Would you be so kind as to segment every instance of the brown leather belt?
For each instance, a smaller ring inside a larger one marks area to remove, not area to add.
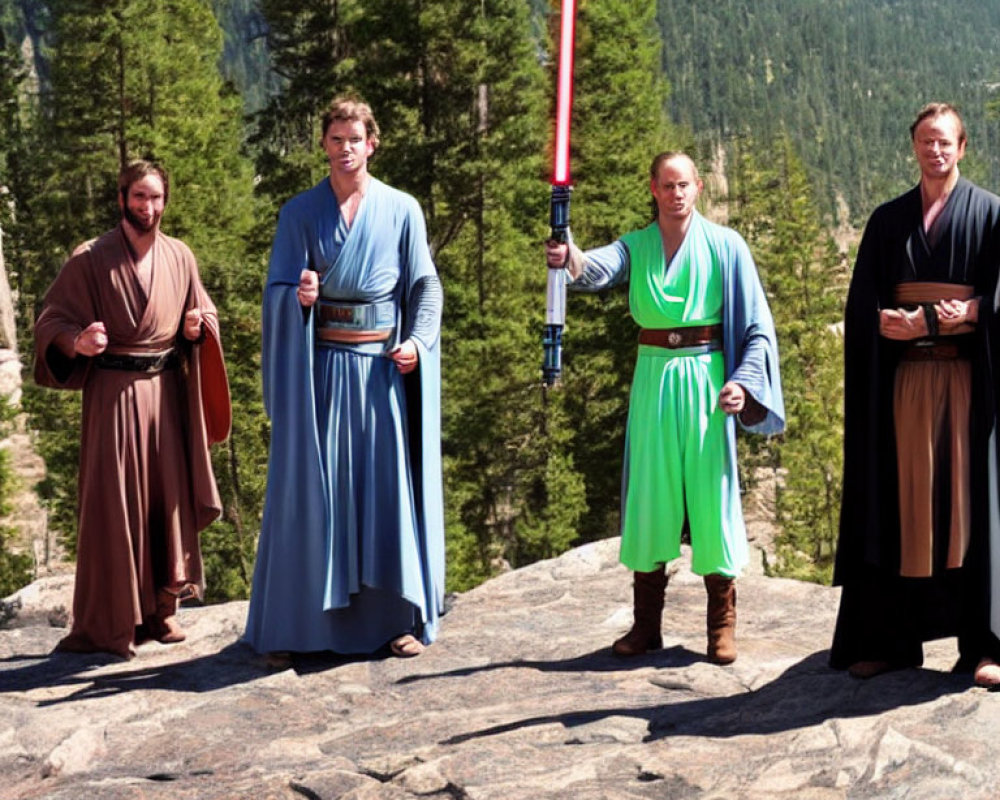
[[[639,335],[639,343],[673,349],[707,345],[716,345],[721,348],[722,342],[722,324],[717,324],[664,329],[641,329]]]
[[[332,328],[316,327],[316,337],[321,340],[343,343],[355,343],[378,342],[390,340],[394,329],[388,329],[369,331],[338,328]]]
[[[936,343],[934,344],[912,345],[903,350],[902,361],[939,361],[956,360],[967,356],[958,344],[948,343]]]

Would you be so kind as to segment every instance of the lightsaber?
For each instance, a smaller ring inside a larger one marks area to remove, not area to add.
[[[557,84],[556,127],[550,206],[550,239],[565,243],[568,238],[571,184],[570,175],[570,131],[573,88],[573,72],[576,0],[562,0],[561,7]],[[548,268],[546,308],[546,322],[543,333],[543,346],[544,354],[542,370],[545,385],[551,387],[559,381],[562,369],[561,359],[562,337],[565,321],[566,293],[566,277],[564,268]]]

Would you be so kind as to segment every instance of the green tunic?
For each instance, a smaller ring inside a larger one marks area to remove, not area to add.
[[[686,517],[689,523],[692,548],[692,568],[695,573],[735,576],[747,561],[746,535],[739,503],[731,503],[734,474],[726,439],[726,416],[717,403],[725,378],[724,353],[700,347],[677,350],[640,344],[631,392],[626,444],[621,561],[631,569],[645,572],[680,555],[681,530]],[[666,265],[659,227],[655,224],[621,237],[631,256],[630,309],[633,317],[642,328],[666,328],[719,324],[723,313],[723,275],[718,253],[699,224],[691,227],[674,257]]]

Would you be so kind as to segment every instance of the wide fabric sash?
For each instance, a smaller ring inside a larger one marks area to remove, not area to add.
[[[899,284],[895,287],[894,296],[895,302],[904,307],[915,307],[936,303],[942,300],[968,300],[974,296],[974,287],[970,285],[939,282],[905,282]],[[946,335],[951,336],[970,333],[975,330],[975,325],[964,323],[949,330]]]

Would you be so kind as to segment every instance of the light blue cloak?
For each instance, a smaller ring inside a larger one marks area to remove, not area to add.
[[[436,275],[429,251],[422,211],[413,198],[372,178],[354,221],[348,230],[328,180],[293,198],[281,209],[264,296],[262,368],[264,403],[272,424],[268,482],[245,638],[258,651],[371,653],[401,633],[412,631],[427,644],[434,640],[443,606],[445,561],[440,444],[440,361],[436,324],[432,342],[412,335],[419,352],[419,369],[404,378],[384,353],[410,335],[413,321],[408,299],[419,279]],[[315,269],[321,275],[321,294],[326,298],[369,302],[394,301],[397,308],[396,336],[391,342],[359,345],[316,345],[312,311],[305,311],[295,296],[302,269]]]

